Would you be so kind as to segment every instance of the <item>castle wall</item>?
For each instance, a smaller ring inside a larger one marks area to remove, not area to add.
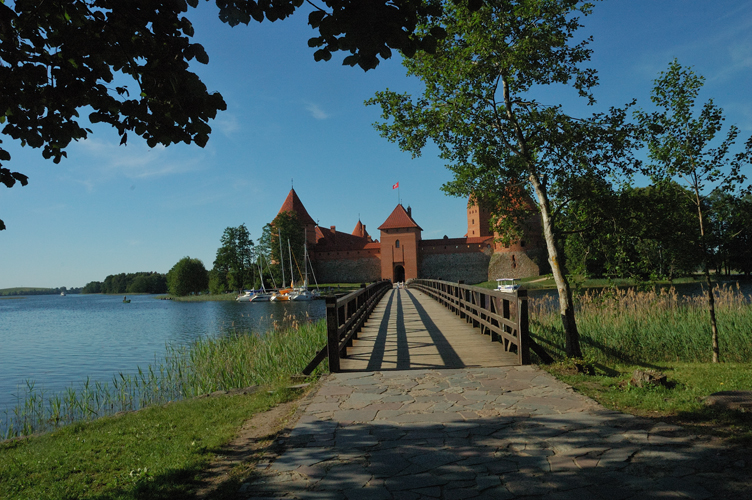
[[[420,263],[420,277],[426,279],[438,279],[455,282],[462,281],[468,284],[474,284],[488,280],[489,264],[491,257],[490,252],[476,252],[442,253],[423,254]]]
[[[540,250],[495,252],[491,257],[487,269],[487,280],[492,281],[498,278],[520,278],[540,275],[549,273],[549,269],[546,251]]]
[[[379,258],[375,256],[369,256],[365,257],[334,260],[318,260],[313,263],[315,272],[316,278],[319,283],[366,283],[379,280],[381,276],[381,262]]]

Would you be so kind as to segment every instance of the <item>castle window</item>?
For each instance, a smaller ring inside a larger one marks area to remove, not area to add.
[[[525,247],[525,241],[523,240],[520,241],[520,246],[523,247]]]
[[[400,248],[400,244],[399,240],[396,240],[395,243],[395,248]]]
[[[473,218],[472,220],[472,224],[476,223],[475,222]]]

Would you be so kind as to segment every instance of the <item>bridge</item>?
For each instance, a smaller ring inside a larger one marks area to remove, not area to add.
[[[340,298],[332,297],[327,298],[328,343],[303,372],[308,375],[324,359],[328,356],[330,372],[337,372],[486,367],[499,367],[529,364],[529,341],[526,292],[522,290],[512,293],[435,280],[412,280],[406,288],[398,287],[387,281],[379,282]]]

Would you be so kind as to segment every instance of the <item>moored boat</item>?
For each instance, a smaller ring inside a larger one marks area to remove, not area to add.
[[[514,278],[496,278],[497,284],[497,291],[512,292],[518,290],[520,287],[519,280]]]

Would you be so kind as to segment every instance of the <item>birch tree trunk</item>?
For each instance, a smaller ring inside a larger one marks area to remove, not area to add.
[[[559,263],[558,250],[555,243],[553,228],[553,223],[550,210],[550,204],[546,190],[535,173],[528,176],[538,199],[542,221],[542,227],[548,253],[549,261],[558,292],[560,312],[565,335],[565,352],[568,357],[581,358],[582,354],[578,329],[576,324],[572,294],[568,281]]]
[[[705,233],[702,208],[702,201],[696,179],[694,187],[695,196],[695,203],[697,207],[701,237],[701,242],[703,254],[703,267],[707,288],[707,295],[711,326],[712,350],[712,363],[719,363],[719,348],[718,333],[715,310],[715,303],[711,277],[709,271],[709,258],[708,251],[705,239]]]

